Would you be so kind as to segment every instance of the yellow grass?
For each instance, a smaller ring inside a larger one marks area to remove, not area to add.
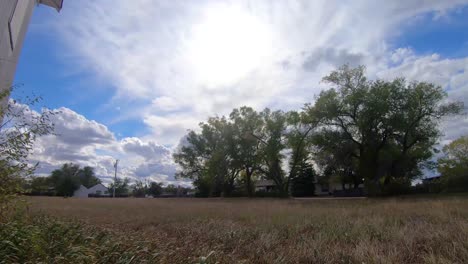
[[[206,199],[87,199],[30,197],[30,212],[34,214],[43,213],[69,220],[76,219],[92,226],[111,231],[116,238],[129,243],[147,241],[149,251],[158,252],[160,263],[194,263],[213,252],[206,260],[210,263],[468,263],[468,198],[424,199],[347,200]]]

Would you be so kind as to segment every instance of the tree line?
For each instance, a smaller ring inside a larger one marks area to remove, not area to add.
[[[277,194],[286,197],[291,195],[302,196],[312,194],[315,182],[340,182],[344,188],[354,189],[363,185],[369,195],[393,194],[397,190],[407,186],[423,175],[423,169],[435,168],[436,164],[431,161],[441,132],[438,125],[442,118],[462,113],[463,106],[462,102],[447,102],[444,90],[435,84],[424,82],[409,82],[400,77],[391,81],[366,79],[364,66],[354,68],[345,65],[322,79],[332,87],[318,94],[314,103],[308,103],[299,111],[288,111],[265,109],[259,112],[247,106],[234,109],[228,116],[215,116],[199,124],[199,131],[190,131],[186,136],[186,142],[174,153],[173,158],[180,168],[176,177],[192,179],[199,196],[213,196],[254,195],[254,181],[264,179],[274,182]]]
[[[52,171],[50,175],[46,177],[32,177],[25,188],[30,194],[37,195],[46,195],[69,196],[73,196],[73,193],[82,185],[88,188],[100,183],[102,181],[95,175],[94,168],[87,166],[81,168],[79,165],[71,163],[65,163],[58,169]]]
[[[96,175],[93,167],[87,166],[81,168],[79,165],[71,163],[65,163],[58,169],[52,171],[50,175],[46,177],[31,177],[29,181],[25,182],[23,190],[30,195],[41,195],[60,196],[71,197],[78,188],[82,185],[88,189],[102,182]],[[161,183],[150,181],[144,181],[138,180],[132,183],[129,178],[118,178],[108,185],[109,195],[112,195],[115,186],[115,195],[118,197],[126,197],[130,196],[137,197],[144,197],[151,196],[155,197],[163,195],[172,196],[181,196],[186,195],[191,189],[178,187],[172,184],[165,186]]]

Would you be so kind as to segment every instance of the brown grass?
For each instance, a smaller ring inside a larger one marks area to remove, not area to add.
[[[160,263],[193,263],[213,252],[208,259],[208,263],[468,263],[468,198],[424,199],[348,200],[332,200],[214,199],[74,199],[36,197],[30,199],[31,214],[44,213],[66,219],[77,219],[91,225],[114,232],[116,238],[129,243],[148,241],[148,250],[159,253]]]

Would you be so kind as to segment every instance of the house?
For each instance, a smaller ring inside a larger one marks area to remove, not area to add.
[[[328,183],[315,183],[315,190],[314,188],[315,195],[320,196],[332,195],[331,194],[330,187]]]
[[[353,184],[344,184],[344,186],[340,183],[334,183],[327,181],[319,181],[315,183],[315,196],[327,196],[331,195],[336,196],[364,196],[364,184],[359,184],[358,188],[355,189]],[[276,188],[276,184],[271,180],[260,180],[255,183],[255,191],[268,192],[274,191]]]
[[[110,196],[109,189],[102,184],[98,184],[87,189],[86,187],[82,185],[74,192],[73,197],[81,198]]]
[[[256,192],[259,191],[269,192],[274,190],[276,186],[276,184],[271,180],[260,180],[255,183],[255,190]]]
[[[425,184],[437,183],[440,182],[441,178],[441,175],[437,175],[435,176],[429,177],[422,179],[422,183]]]
[[[11,87],[13,82],[16,69],[20,53],[34,7],[39,4],[45,5],[54,8],[58,11],[62,8],[63,0],[2,0],[0,3],[0,93]],[[0,102],[2,107],[8,100],[5,98]]]
[[[364,186],[362,183],[358,185],[358,189],[355,189],[353,184],[344,184],[338,183],[324,182],[320,183],[318,181],[315,185],[315,195],[320,196],[326,196],[330,195],[337,196],[363,196],[364,194]]]

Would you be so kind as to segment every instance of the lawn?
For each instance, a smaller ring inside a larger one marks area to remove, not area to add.
[[[152,253],[156,262],[165,263],[192,263],[203,262],[205,256],[208,263],[468,263],[468,197],[402,199],[324,200],[230,199],[139,199],[135,198],[103,199],[84,199],[41,197],[29,198],[29,215],[48,215],[57,217],[63,222],[80,222],[82,227],[105,232],[114,239],[127,246],[127,251],[140,248],[144,242],[144,250]]]

